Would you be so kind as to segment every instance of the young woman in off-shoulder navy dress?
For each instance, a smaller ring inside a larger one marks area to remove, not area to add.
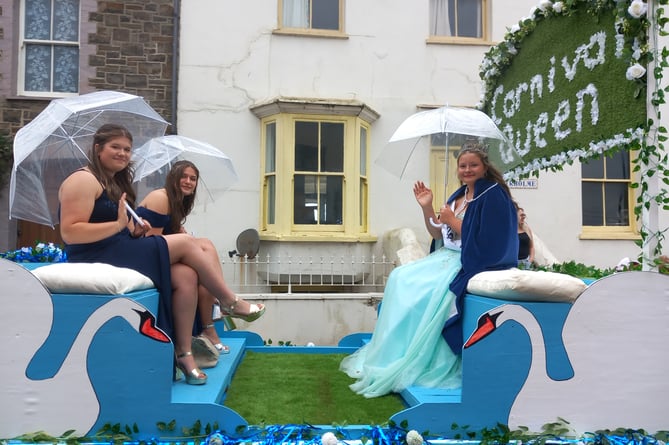
[[[196,366],[191,350],[192,328],[197,306],[197,288],[199,282],[219,299],[228,313],[249,320],[255,320],[266,311],[263,305],[251,304],[237,297],[228,286],[223,277],[217,252],[203,249],[190,235],[181,233],[161,236],[144,236],[151,226],[147,221],[137,225],[131,220],[125,206],[135,204],[135,193],[132,186],[133,172],[130,163],[132,148],[132,135],[123,126],[108,124],[99,128],[94,137],[87,166],[71,174],[62,184],[59,191],[60,213],[60,228],[69,262],[104,262],[115,266],[132,268],[146,275],[153,281],[161,296],[158,318],[162,326],[174,341],[177,365],[181,368],[189,384],[206,384],[207,376]]]

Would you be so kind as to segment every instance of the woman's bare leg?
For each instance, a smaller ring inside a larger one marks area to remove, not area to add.
[[[199,282],[212,294],[219,299],[224,311],[234,305],[234,311],[236,315],[248,315],[254,312],[248,302],[237,297],[224,280],[219,256],[212,244],[201,239],[196,239],[186,234],[171,234],[163,236],[167,241],[171,264],[182,263],[189,266],[197,272]]]
[[[222,344],[221,341],[213,324],[212,309],[214,304],[219,302],[205,287],[200,285],[198,288],[198,311],[203,328],[202,333],[205,336],[215,345]]]
[[[196,314],[198,301],[197,286],[197,274],[192,268],[180,263],[176,263],[171,266],[172,293],[172,307],[175,337],[175,351],[178,363],[184,368],[184,372],[187,373],[197,368],[194,358],[190,353],[191,349],[193,324]],[[197,372],[200,379],[206,378],[206,374],[198,369]]]

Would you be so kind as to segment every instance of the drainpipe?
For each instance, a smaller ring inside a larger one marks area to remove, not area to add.
[[[171,108],[172,122],[172,129],[171,127],[172,134],[178,134],[177,129],[177,105],[178,89],[179,55],[179,39],[180,17],[180,0],[174,0],[173,33],[173,48],[172,79],[171,78],[172,86]]]

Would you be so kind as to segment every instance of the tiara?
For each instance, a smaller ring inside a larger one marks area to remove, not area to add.
[[[482,143],[477,140],[468,140],[463,143],[460,150],[456,153],[458,158],[461,154],[465,152],[473,152],[480,153],[486,156],[488,155],[488,146]]]

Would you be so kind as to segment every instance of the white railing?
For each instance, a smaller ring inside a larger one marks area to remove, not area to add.
[[[252,259],[235,256],[221,260],[225,278],[229,286],[237,293],[343,293],[383,292],[388,274],[396,265],[385,257],[336,257],[332,256],[310,257],[303,257],[259,255]]]

